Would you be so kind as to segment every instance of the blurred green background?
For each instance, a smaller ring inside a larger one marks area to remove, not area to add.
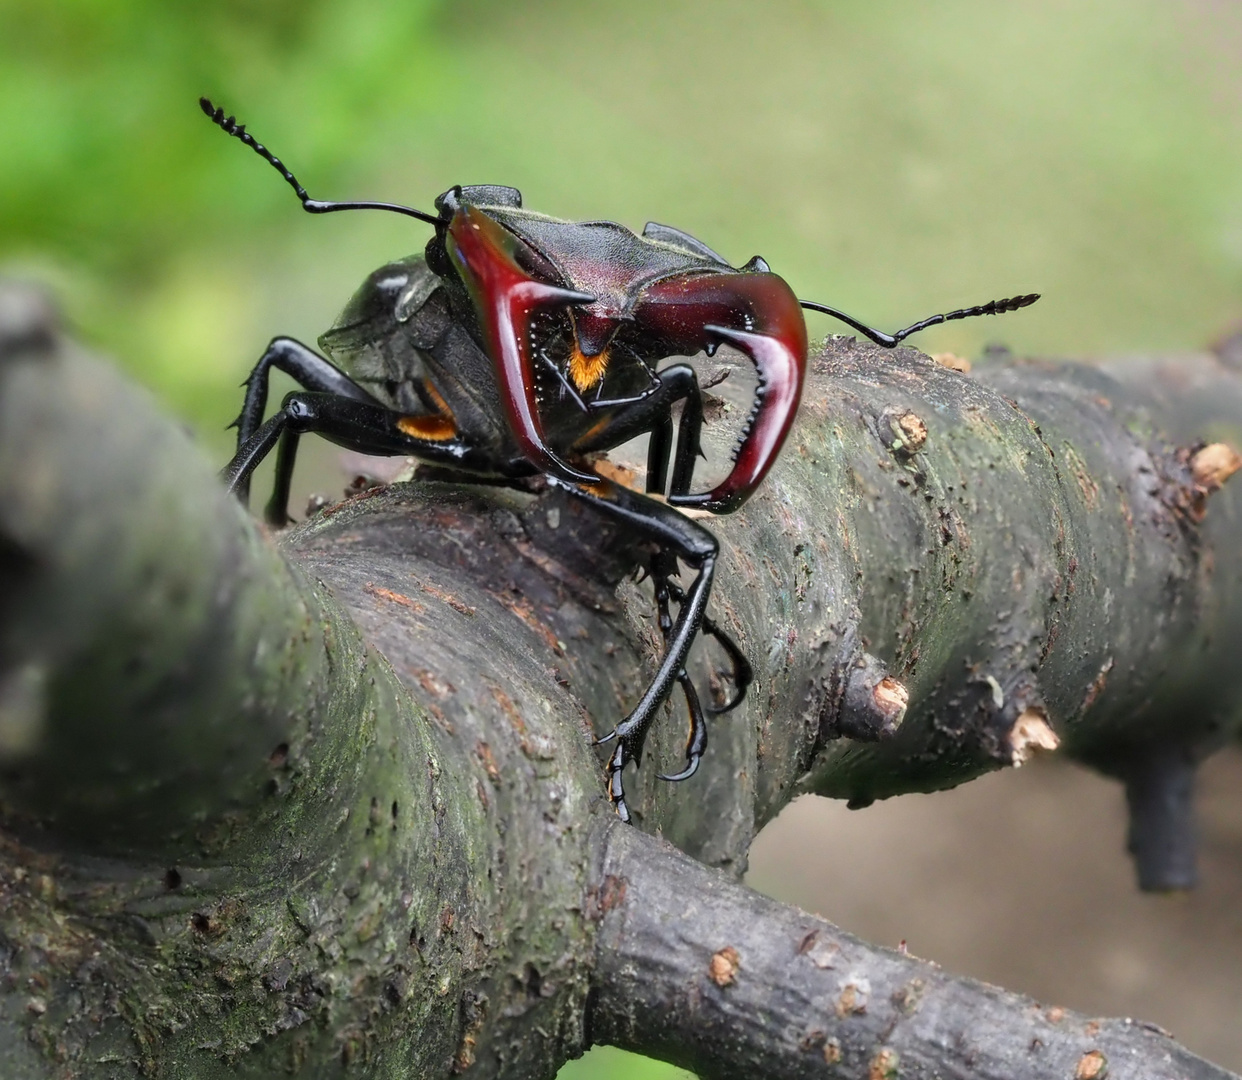
[[[998,320],[974,320],[924,333],[918,345],[973,356],[990,340],[1049,356],[1198,348],[1242,316],[1242,7],[1208,0],[940,0],[712,2],[507,3],[418,0],[224,0],[211,6],[164,0],[0,0],[0,271],[50,281],[79,333],[116,356],[198,431],[209,453],[224,463],[241,379],[274,333],[315,340],[370,268],[423,246],[425,226],[381,213],[308,217],[270,168],[208,124],[196,104],[205,93],[242,118],[319,197],[385,199],[426,207],[452,183],[502,182],[522,188],[528,206],[562,217],[667,222],[694,233],[738,264],[759,252],[807,298],[822,300],[890,330],[933,312],[1031,290],[1045,294],[1036,308]],[[685,1075],[612,1052],[593,1053],[562,1075],[630,1078]],[[814,336],[844,328],[813,316]]]

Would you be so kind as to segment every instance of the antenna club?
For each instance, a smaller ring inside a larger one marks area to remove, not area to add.
[[[376,209],[399,213],[437,226],[441,223],[439,218],[418,210],[393,204],[373,202],[331,202],[311,199],[306,191],[283,162],[247,132],[245,126],[237,123],[234,116],[225,116],[223,109],[214,105],[206,96],[199,98],[200,108],[209,119],[226,133],[237,138],[275,168],[294,191],[306,211],[315,214],[354,209]]]
[[[201,110],[216,124],[228,133],[244,132],[244,126],[239,127],[234,116],[226,117],[222,108],[214,106],[212,102],[206,97],[200,97],[199,102]]]

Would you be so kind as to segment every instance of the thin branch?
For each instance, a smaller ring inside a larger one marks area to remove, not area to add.
[[[662,842],[630,830],[612,831],[596,888],[601,921],[589,1021],[592,1039],[662,1058],[717,1080],[763,1077],[769,1080],[860,1077],[996,1080],[1123,1077],[1127,1080],[1230,1080],[1234,1075],[1193,1055],[1156,1027],[1127,1020],[1094,1019],[944,972],[937,966],[896,951],[869,945],[818,918],[755,893],[706,868]]]

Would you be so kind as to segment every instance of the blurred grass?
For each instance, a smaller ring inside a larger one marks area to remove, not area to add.
[[[695,1080],[693,1074],[669,1065],[609,1047],[598,1047],[591,1050],[581,1058],[566,1065],[558,1072],[557,1080]]]
[[[453,182],[503,182],[523,188],[528,205],[564,217],[612,217],[639,228],[649,217],[690,230],[739,264],[758,251],[804,295],[890,329],[936,311],[1034,289],[1046,297],[1029,312],[938,328],[919,337],[920,346],[972,355],[993,339],[1039,354],[1079,355],[1198,347],[1242,315],[1242,9],[1208,0],[875,1],[811,0],[586,3],[401,0],[230,0],[205,7],[180,0],[0,0],[0,268],[53,282],[79,331],[114,354],[200,432],[209,451],[223,461],[240,380],[272,334],[316,338],[369,269],[426,242],[420,225],[378,214],[305,217],[278,176],[201,117],[195,99],[205,93],[239,116],[322,198],[385,198],[425,207]],[[630,1067],[592,1053],[565,1075],[617,1077]],[[816,318],[814,335],[842,329]]]

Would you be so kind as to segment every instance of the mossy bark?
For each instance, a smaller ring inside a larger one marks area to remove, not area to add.
[[[640,830],[617,831],[590,739],[627,712],[655,659],[658,635],[649,595],[630,575],[642,553],[582,504],[554,491],[510,491],[429,481],[380,490],[324,510],[274,543],[222,491],[187,439],[138,392],[63,341],[35,298],[0,290],[0,874],[0,1071],[5,1077],[238,1076],[546,1076],[598,1038],[673,1057],[708,1074],[843,1075],[882,1049],[900,1047],[903,1075],[929,1075],[958,1014],[875,999],[868,1024],[840,1009],[811,1029],[814,1054],[772,1035],[806,1025],[813,993],[750,1001],[798,914],[735,886],[755,831],[801,790],[864,800],[960,783],[1050,740],[1142,789],[1166,790],[1142,762],[1193,762],[1238,727],[1238,672],[1228,662],[1242,631],[1242,527],[1230,487],[1207,498],[1187,451],[1196,437],[1239,441],[1242,380],[1209,358],[1186,358],[1175,369],[1202,385],[1182,402],[1153,370],[1136,368],[1131,389],[1095,369],[1002,364],[970,379],[908,349],[887,353],[837,338],[817,360],[802,416],[777,470],[743,512],[713,523],[723,550],[712,612],[752,658],[758,676],[743,709],[713,722],[711,750],[698,777],[677,786],[651,780],[678,763],[685,731],[679,705],[656,728],[641,769],[626,779]],[[987,998],[990,1021],[1023,1032],[1028,1002],[937,974],[937,985],[966,1011]],[[709,1038],[689,998],[732,993],[753,1015],[733,1041]],[[1225,1075],[1168,1043],[1138,1075]],[[1186,854],[1158,797],[1138,801],[1163,838],[1147,847]],[[853,942],[850,969],[882,982],[892,954]],[[749,927],[732,981],[718,981],[731,962],[715,925]],[[1139,1054],[1151,1034],[1109,1029],[1107,1055]],[[696,679],[710,687],[720,660],[709,643],[695,654]],[[714,871],[695,866],[643,833],[661,833]],[[652,965],[650,980],[625,976],[624,955]],[[718,409],[747,404],[740,376]],[[1049,1053],[1086,1054],[1069,1031]],[[694,917],[697,896],[725,914]],[[624,1021],[659,1012],[660,1025]]]

